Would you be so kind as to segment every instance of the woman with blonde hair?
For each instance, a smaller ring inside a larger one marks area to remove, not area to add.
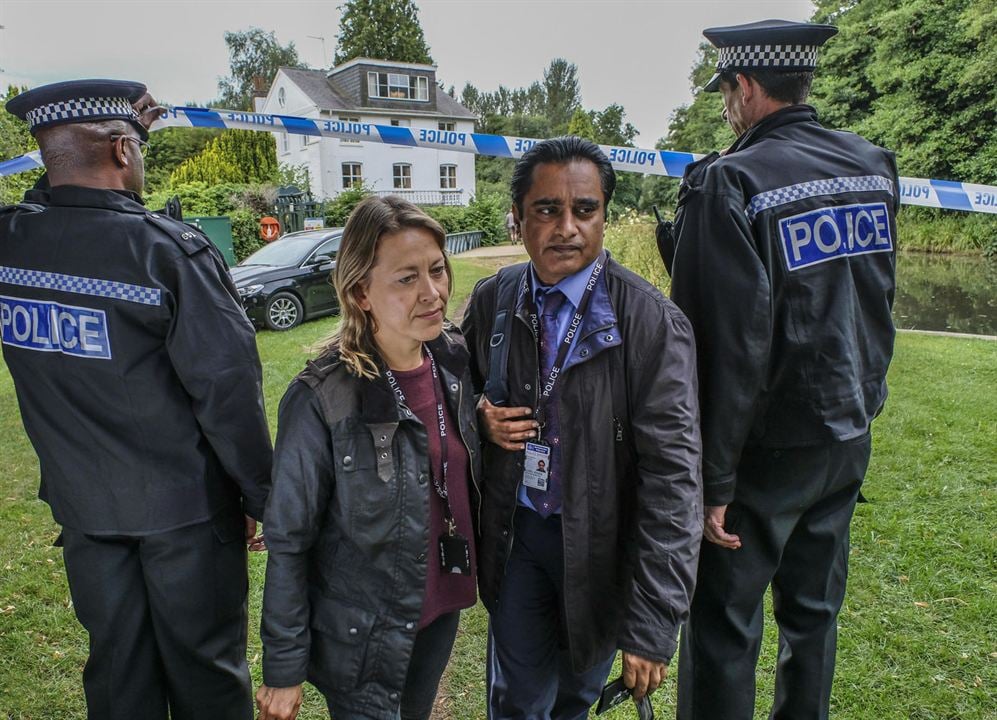
[[[333,275],[343,320],[323,351],[290,385],[280,405],[272,487],[264,519],[269,552],[261,625],[264,683],[257,694],[260,720],[294,720],[306,678],[323,693],[335,720],[426,720],[455,639],[460,610],[474,605],[476,593],[471,505],[478,503],[479,448],[467,351],[459,332],[444,319],[453,282],[442,227],[414,205],[394,197],[370,198],[359,203],[347,222]]]

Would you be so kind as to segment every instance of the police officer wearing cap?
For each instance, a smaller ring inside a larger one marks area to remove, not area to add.
[[[31,190],[25,203],[0,209],[0,325],[4,358],[13,378],[24,426],[40,460],[41,494],[61,527],[65,564],[75,611],[91,640],[83,681],[90,720],[127,720],[248,719],[252,717],[250,677],[245,656],[247,632],[247,543],[260,545],[255,531],[268,493],[272,450],[263,407],[261,370],[252,327],[244,315],[219,253],[201,232],[145,208],[141,199],[147,126],[158,113],[143,84],[96,79],[61,83],[30,90],[8,101],[7,110],[26,121],[39,144],[51,188]]]
[[[893,353],[896,223],[899,185],[894,155],[853,134],[822,128],[812,107],[802,104],[809,92],[819,46],[836,33],[835,27],[773,20],[740,26],[708,29],[703,33],[719,50],[718,71],[704,89],[723,93],[725,117],[739,138],[722,156],[714,154],[688,167],[681,187],[673,235],[661,226],[658,239],[672,276],[672,298],[693,323],[697,341],[702,419],[705,522],[697,588],[680,650],[678,718],[682,720],[748,720],[754,715],[756,663],[762,636],[763,596],[771,583],[780,640],[772,719],[827,718],[835,658],[837,616],[845,593],[849,525],[870,457],[870,425],[886,400],[886,373]]]

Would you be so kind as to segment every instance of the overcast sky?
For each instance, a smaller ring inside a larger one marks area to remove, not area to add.
[[[636,144],[649,148],[665,131],[670,113],[692,99],[689,76],[703,28],[773,18],[805,21],[814,10],[809,0],[417,0],[421,23],[441,80],[459,91],[467,81],[482,90],[522,87],[542,78],[542,71],[555,56],[577,64],[584,107],[599,110],[614,102],[623,105],[629,119],[641,133]],[[12,84],[32,86],[91,76],[144,81],[159,100],[175,105],[193,101],[202,103],[217,96],[217,80],[228,74],[228,56],[222,33],[256,27],[274,31],[282,45],[293,41],[302,61],[314,67],[328,67],[336,44],[341,0],[0,0],[0,88]]]

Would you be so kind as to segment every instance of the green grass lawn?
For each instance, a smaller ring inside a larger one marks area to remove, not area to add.
[[[875,450],[865,489],[871,503],[859,507],[854,524],[849,592],[841,618],[838,673],[833,695],[833,716],[840,720],[997,720],[997,435],[997,342],[901,334],[891,374],[891,399],[875,427]],[[86,637],[73,615],[59,549],[50,547],[58,532],[46,505],[37,500],[38,463],[22,429],[10,376],[0,362],[0,499],[0,718],[68,720],[85,717],[80,675],[86,655]],[[479,607],[465,614],[448,675],[444,707],[456,720],[483,718],[485,613]],[[258,342],[264,367],[266,400],[272,428],[276,428],[276,407],[290,379],[301,369],[312,348],[334,329],[336,318],[326,318],[285,333],[260,332]],[[250,663],[259,682],[260,652],[258,637],[259,601],[266,556],[254,555],[251,564]],[[760,701],[756,718],[765,718],[775,656],[775,639],[770,622],[759,671]],[[476,280],[495,268],[458,260],[452,309],[458,308]],[[673,716],[674,676],[654,699],[659,719]],[[299,717],[309,720],[326,716],[320,697],[312,690]],[[632,717],[625,710],[607,717]]]

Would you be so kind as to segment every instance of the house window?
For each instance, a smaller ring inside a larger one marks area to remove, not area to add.
[[[438,130],[450,132],[455,131],[455,122],[438,122]]]
[[[281,134],[280,138],[281,148],[281,152],[284,154],[288,153],[290,145],[289,140],[289,134],[285,132]]]
[[[393,165],[393,187],[396,189],[411,189],[411,164],[403,163],[398,163]]]
[[[452,164],[440,165],[440,187],[442,190],[457,189],[457,183],[456,176],[457,166]]]
[[[363,181],[362,176],[362,163],[342,163],[342,184],[344,189],[362,186]]]
[[[401,119],[395,118],[390,120],[390,125],[398,127],[410,127],[411,122],[410,119],[403,118]]]
[[[382,73],[373,71],[368,73],[368,96],[374,98],[426,101],[429,99],[429,84],[427,76],[414,76],[398,73]]]
[[[279,106],[282,108],[284,108],[286,104],[286,92],[284,87],[279,88],[277,97]]]
[[[354,124],[359,124],[361,121],[360,117],[355,117],[339,116],[339,120],[342,122]],[[359,144],[360,140],[348,139],[340,139],[340,143],[355,144]]]
[[[309,143],[309,137],[311,136],[305,135],[300,135],[300,145],[302,148],[308,145]]]

